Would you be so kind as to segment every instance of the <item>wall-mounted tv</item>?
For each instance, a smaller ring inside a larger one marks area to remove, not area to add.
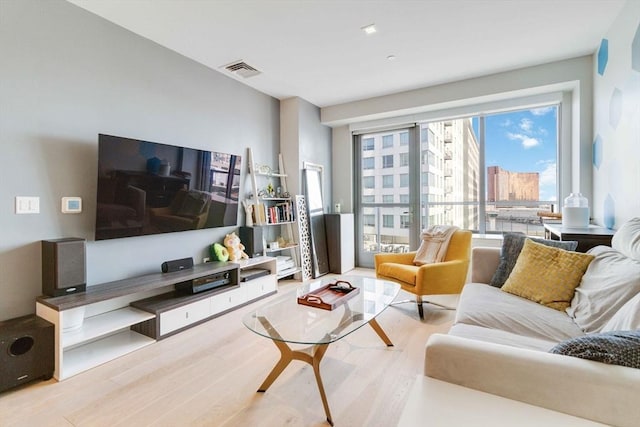
[[[101,134],[98,143],[98,172],[95,240],[99,240],[237,225],[237,219],[241,162],[241,156]]]

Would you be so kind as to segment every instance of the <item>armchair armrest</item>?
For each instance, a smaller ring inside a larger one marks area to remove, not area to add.
[[[453,260],[431,264],[425,264],[419,267],[416,277],[416,294],[420,295],[433,294],[453,294],[460,293],[465,284],[469,260]],[[423,286],[428,286],[428,289],[423,289]]]
[[[427,342],[425,362],[425,375],[440,380],[580,417],[611,425],[628,426],[636,425],[640,417],[640,408],[637,401],[640,391],[640,370],[538,351],[479,341],[449,335],[433,334]]]
[[[499,264],[501,249],[492,247],[476,247],[472,249],[471,282],[478,283],[484,283],[488,284],[491,280]]]

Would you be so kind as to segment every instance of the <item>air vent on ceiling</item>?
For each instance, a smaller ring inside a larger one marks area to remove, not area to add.
[[[240,60],[241,61],[236,61],[222,67],[231,73],[239,76],[245,78],[249,78],[262,73],[255,68]]]

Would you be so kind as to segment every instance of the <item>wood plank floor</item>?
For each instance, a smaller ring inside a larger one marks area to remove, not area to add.
[[[35,382],[0,394],[0,426],[66,427],[71,426],[319,426],[327,424],[311,366],[294,360],[265,393],[255,392],[279,358],[279,352],[272,342],[251,332],[243,326],[241,319],[244,314],[268,300],[261,300],[61,382],[53,380]],[[321,364],[321,371],[335,426],[392,426],[397,424],[409,391],[417,374],[422,373],[426,340],[431,333],[448,332],[455,312],[425,305],[425,321],[419,321],[414,303],[389,307],[377,320],[396,346],[387,348],[370,327],[364,327],[330,346]],[[280,281],[279,293],[293,289],[299,282]],[[372,270],[358,269],[348,273],[374,276]],[[443,299],[438,302],[455,305],[455,298]],[[402,293],[398,299],[409,296]]]

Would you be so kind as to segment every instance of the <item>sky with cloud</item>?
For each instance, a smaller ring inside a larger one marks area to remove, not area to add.
[[[538,172],[540,181],[540,200],[557,200],[556,186],[557,140],[557,110],[555,106],[485,116],[486,141],[485,160],[486,166],[499,166],[503,169],[514,172]],[[474,119],[474,128],[477,134],[477,120]]]

